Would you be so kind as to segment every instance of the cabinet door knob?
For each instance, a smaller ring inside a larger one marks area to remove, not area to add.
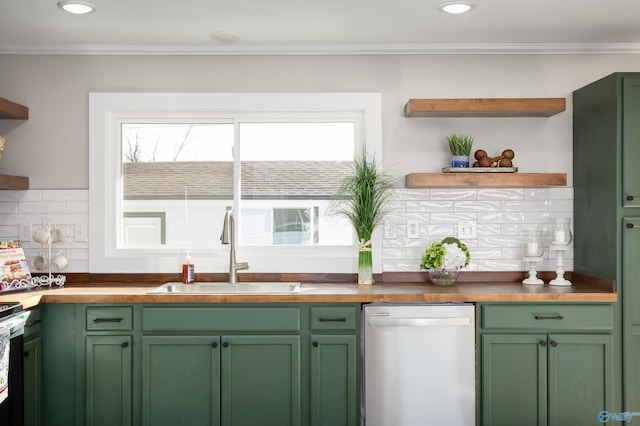
[[[229,343],[227,342],[225,342],[221,345],[225,348],[228,348],[229,347]]]
[[[558,343],[555,341],[551,341],[550,344],[552,347],[557,347]]]
[[[211,346],[213,347],[211,348],[216,348],[218,347],[218,343],[216,342],[212,342]]]
[[[122,348],[127,348],[129,345],[129,343],[127,342],[123,342],[121,345]]]
[[[630,223],[627,223],[626,226],[628,229],[632,229],[634,228],[634,224]]]
[[[543,340],[544,341],[541,341],[539,342],[540,346],[545,347],[547,346],[547,342]]]
[[[318,347],[319,345],[320,344],[316,341],[313,341],[312,344],[313,347]]]
[[[629,195],[625,198],[629,201],[633,201],[634,200],[634,196],[633,195]]]
[[[30,355],[29,351],[24,351],[23,354],[24,358],[28,358]]]

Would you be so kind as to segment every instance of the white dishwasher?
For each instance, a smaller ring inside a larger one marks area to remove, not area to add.
[[[363,323],[364,337],[364,379],[363,418],[365,426],[475,426],[475,325],[473,304],[371,304],[364,307]]]

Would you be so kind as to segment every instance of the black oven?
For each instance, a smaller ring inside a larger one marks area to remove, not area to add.
[[[8,329],[10,337],[9,344],[8,385],[8,395],[0,404],[0,425],[15,426],[23,426],[24,422],[23,383],[23,336],[25,317],[20,304],[0,304],[0,331]],[[0,374],[4,374],[1,370]]]

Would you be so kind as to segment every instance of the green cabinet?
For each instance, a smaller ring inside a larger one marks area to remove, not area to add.
[[[640,313],[640,278],[638,261],[640,254],[640,146],[640,73],[614,73],[577,90],[573,94],[574,124],[573,150],[574,156],[574,270],[616,280],[621,303],[615,307],[616,325],[614,332],[614,351],[621,354],[622,363],[615,363],[617,383],[624,383],[623,391],[614,387],[614,393],[623,395],[616,399],[616,410],[637,411],[640,404]]]
[[[335,425],[356,426],[359,407],[357,391],[358,375],[356,363],[359,353],[355,335],[311,335],[312,346],[310,360],[310,425],[315,426],[331,426]]]
[[[37,426],[42,424],[42,348],[40,328],[41,318],[40,308],[35,308],[28,311],[24,329],[23,357],[24,403],[24,426]]]
[[[597,414],[604,410],[613,411],[614,377],[613,314],[611,305],[483,305],[478,309],[480,317],[479,392],[480,424],[488,426],[513,425],[554,426],[599,424]]]
[[[131,426],[132,412],[132,355],[131,351],[132,343],[132,337],[127,335],[119,336],[97,336],[91,335],[86,337],[85,359],[86,379],[86,385],[85,392],[93,397],[86,399],[86,412],[85,425],[90,426]]]
[[[355,426],[359,424],[359,391],[360,373],[358,360],[360,356],[358,340],[358,332],[360,324],[360,309],[351,305],[343,306],[311,306],[310,311],[310,388],[310,426]]]
[[[625,400],[625,406],[628,411],[640,411],[634,407],[640,407],[640,264],[638,260],[640,256],[640,218],[625,218],[623,222],[623,254],[624,264],[622,281],[626,283],[623,302],[623,309],[625,313],[623,322],[624,336],[623,352],[624,356]]]
[[[142,425],[220,425],[220,338],[207,336],[145,336],[142,340]]]
[[[300,369],[299,336],[241,336],[144,336],[142,342],[142,425],[168,425],[296,425],[300,424]]]
[[[310,425],[354,426],[359,424],[360,387],[359,350],[360,304],[135,304],[131,305],[78,305],[77,315],[81,333],[77,371],[79,384],[77,425],[219,425],[232,426],[259,425],[263,426]]]
[[[84,352],[84,391],[87,396],[84,402],[84,415],[83,424],[90,426],[130,426],[132,422],[132,387],[133,355],[132,350],[134,339],[132,333],[133,309],[129,306],[87,306],[79,316],[83,321],[83,328],[86,332]]]

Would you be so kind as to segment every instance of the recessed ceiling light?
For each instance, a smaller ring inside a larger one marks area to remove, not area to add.
[[[469,11],[475,6],[471,3],[467,2],[451,2],[449,3],[445,3],[440,5],[440,9],[446,13],[455,14],[461,14]]]
[[[74,14],[84,14],[92,12],[95,10],[95,6],[89,3],[78,1],[61,1],[57,3],[60,8],[67,12]]]

